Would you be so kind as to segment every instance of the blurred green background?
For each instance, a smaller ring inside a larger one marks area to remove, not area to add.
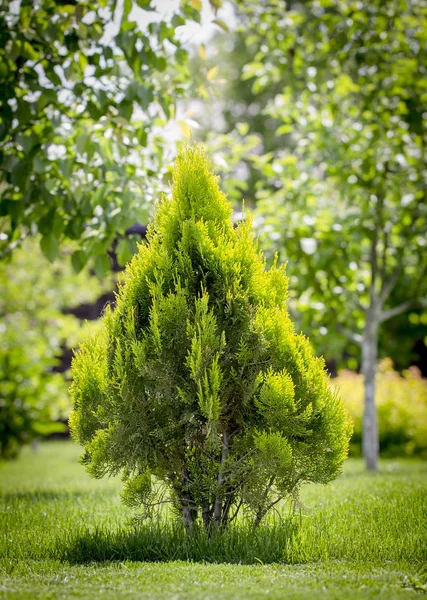
[[[267,261],[286,262],[290,283],[290,309],[296,328],[307,334],[317,354],[322,354],[356,425],[350,451],[361,454],[365,383],[376,377],[375,404],[378,410],[380,451],[384,455],[427,455],[427,238],[426,166],[427,119],[427,8],[423,0],[385,2],[375,1],[191,0],[84,0],[5,0],[0,6],[0,458],[14,458],[22,445],[47,435],[67,435],[69,369],[72,351],[113,298],[117,275],[144,240],[147,222],[160,194],[169,190],[171,169],[179,144],[190,137],[204,143],[240,220],[248,208],[254,211],[254,226]]]

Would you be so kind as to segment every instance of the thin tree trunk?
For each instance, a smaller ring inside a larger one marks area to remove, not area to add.
[[[268,510],[267,506],[268,496],[271,489],[273,485],[275,478],[275,476],[271,476],[264,493],[264,498],[262,507],[258,509],[255,519],[254,524],[255,527],[258,527]]]
[[[362,438],[362,448],[367,470],[376,470],[378,466],[379,448],[377,409],[375,401],[375,382],[378,348],[378,324],[368,319],[362,342],[362,372],[364,376],[364,408]]]
[[[221,524],[222,510],[222,488],[224,481],[224,469],[225,463],[227,459],[229,451],[229,435],[227,431],[224,431],[222,437],[222,450],[221,461],[219,469],[218,478],[218,489],[215,501],[214,508],[214,521],[218,528]]]
[[[191,533],[193,522],[193,515],[194,511],[192,510],[191,501],[189,490],[189,475],[187,467],[185,463],[184,468],[184,484],[180,496],[183,514],[183,518],[187,533]]]
[[[181,500],[183,515],[184,523],[188,534],[192,529],[193,521],[189,498],[188,499],[188,495],[184,494],[183,494],[181,498]]]
[[[208,504],[203,507],[202,514],[202,518],[204,526],[206,532],[209,533],[210,529],[211,529],[212,517],[212,508],[210,504]]]
[[[229,514],[234,498],[234,494],[230,494],[224,504],[222,513],[221,522],[222,526],[224,526],[224,527],[228,524]],[[227,491],[230,492],[230,490]]]

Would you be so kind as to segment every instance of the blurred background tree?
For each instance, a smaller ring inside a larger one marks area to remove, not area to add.
[[[290,255],[284,247],[283,224],[276,219],[277,202],[269,203],[269,197],[277,192],[280,201],[283,195],[282,181],[288,174],[290,182],[296,173],[290,167],[282,179],[274,172],[285,167],[272,160],[281,151],[286,153],[286,158],[281,162],[293,164],[298,154],[295,149],[299,139],[291,133],[289,124],[283,124],[282,111],[278,110],[274,117],[265,106],[274,102],[282,103],[283,79],[271,80],[264,77],[256,78],[253,73],[262,40],[247,35],[247,25],[245,21],[240,29],[227,35],[218,33],[212,43],[211,61],[217,63],[218,98],[214,103],[221,111],[208,110],[199,100],[196,104],[195,118],[200,121],[200,128],[197,132],[198,138],[207,140],[210,150],[215,156],[215,163],[221,166],[222,174],[226,175],[223,184],[238,207],[243,196],[247,207],[257,206],[257,197],[266,198],[265,209],[262,204],[256,222],[266,254],[270,260],[276,250],[284,261]],[[311,304],[298,288],[298,278],[294,274],[291,289],[291,307],[293,318],[310,337],[318,352],[325,355],[331,372],[336,375],[337,369],[345,367],[355,369],[360,361],[360,347],[331,327],[325,327],[323,311],[308,310]],[[426,353],[427,327],[427,311],[414,305],[409,312],[393,318],[379,333],[379,350],[381,356],[390,356],[399,370],[404,369],[410,364],[416,364],[427,374]],[[200,83],[198,79],[202,62],[197,54],[189,61],[195,94]],[[405,294],[398,285],[392,292],[391,304],[396,305],[405,301]],[[300,215],[300,221],[310,221],[310,215]],[[288,193],[282,204],[291,203],[292,199]],[[240,10],[239,20],[245,19]],[[259,12],[255,18],[261,18]]]
[[[22,444],[40,436],[65,430],[70,406],[67,389],[68,383],[60,369],[61,358],[65,349],[74,347],[81,341],[83,333],[82,322],[74,316],[66,312],[70,307],[95,300],[104,290],[112,286],[111,280],[102,284],[85,269],[78,275],[74,273],[70,259],[71,251],[62,255],[53,268],[41,252],[37,240],[29,238],[13,254],[12,261],[0,263],[0,284],[2,291],[0,301],[0,458],[11,458],[17,455]]]
[[[175,32],[188,21],[200,21],[201,1],[176,3],[176,10],[168,12],[167,20],[152,20],[149,15],[156,9],[149,0],[109,0],[67,3],[59,0],[6,0],[0,6],[0,82],[2,89],[0,104],[0,255],[4,256],[29,234],[41,233],[40,245],[45,256],[52,261],[57,257],[61,243],[71,239],[77,242],[72,264],[77,272],[90,259],[99,274],[107,272],[110,266],[106,254],[115,238],[136,222],[146,223],[149,208],[159,188],[164,189],[168,179],[168,170],[175,151],[168,137],[167,125],[174,118],[177,100],[186,93],[188,86],[187,53]],[[136,250],[130,239],[128,257]],[[222,3],[212,0],[214,8]]]
[[[427,281],[426,224],[427,211],[425,183],[427,25],[425,4],[421,2],[369,3],[335,1],[296,3],[273,0],[263,3],[237,2],[247,47],[252,50],[253,59],[243,67],[241,79],[251,82],[251,94],[259,96],[260,113],[272,122],[278,122],[277,136],[288,136],[288,141],[273,148],[269,137],[258,151],[248,157],[259,173],[255,194],[260,228],[266,249],[271,253],[279,250],[281,259],[288,260],[288,269],[306,330],[316,324],[321,335],[339,352],[339,335],[347,337],[353,345],[360,346],[365,385],[363,450],[368,468],[376,469],[378,457],[378,430],[375,403],[375,373],[381,324],[425,303]]]

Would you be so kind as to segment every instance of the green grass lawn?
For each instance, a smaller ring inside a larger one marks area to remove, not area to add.
[[[427,592],[427,462],[399,460],[382,461],[380,473],[374,475],[365,473],[361,460],[349,460],[341,477],[328,487],[310,485],[303,489],[301,500],[308,509],[290,518],[287,505],[281,507],[282,517],[276,515],[254,534],[241,526],[229,535],[208,543],[204,535],[189,545],[180,529],[155,523],[137,530],[130,523],[131,512],[120,503],[120,479],[92,481],[77,461],[81,449],[70,442],[48,442],[36,454],[27,447],[17,461],[0,464],[0,597],[11,598],[246,598],[373,598],[380,596],[387,599],[402,598]]]

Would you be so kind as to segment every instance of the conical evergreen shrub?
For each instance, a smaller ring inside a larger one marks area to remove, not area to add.
[[[280,498],[295,496],[303,482],[327,483],[337,476],[347,455],[350,427],[343,405],[329,387],[323,360],[313,356],[307,338],[296,334],[287,311],[287,280],[283,266],[274,265],[268,270],[254,241],[249,217],[234,228],[231,218],[232,210],[202,149],[195,144],[183,148],[175,164],[172,197],[160,200],[148,233],[148,243],[141,244],[122,278],[114,310],[106,309],[101,331],[86,340],[73,358],[73,410],[70,420],[73,435],[84,447],[83,463],[93,477],[122,473],[124,482],[123,501],[148,515],[163,502],[170,502],[189,529],[202,518],[205,527],[228,525],[242,507],[251,513],[256,524]]]

